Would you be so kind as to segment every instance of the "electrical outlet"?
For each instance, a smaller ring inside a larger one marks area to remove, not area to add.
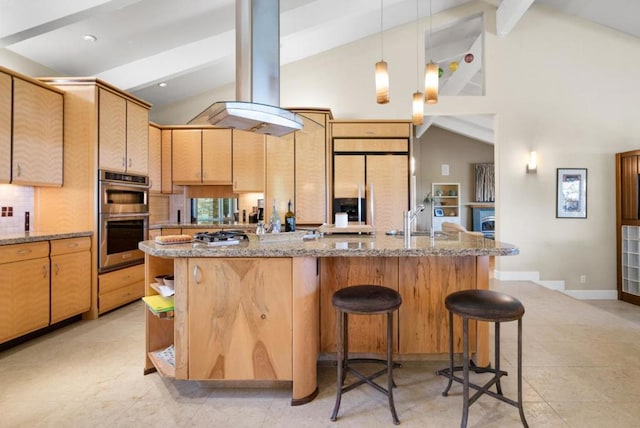
[[[581,276],[580,274],[580,283],[585,284],[587,281],[586,275],[582,274]]]

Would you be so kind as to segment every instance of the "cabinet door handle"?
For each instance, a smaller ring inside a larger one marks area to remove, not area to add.
[[[48,275],[48,270],[46,266],[44,264],[42,267],[43,278],[46,278]]]
[[[58,275],[60,270],[59,264],[57,263],[54,264],[55,268],[55,274]]]
[[[17,176],[21,176],[21,171],[22,169],[20,164],[18,164],[17,167]]]
[[[126,167],[126,160],[124,156],[123,156],[121,160],[121,164],[123,168]]]
[[[69,243],[68,245],[67,243],[67,248],[74,248],[78,246],[78,243]]]
[[[198,284],[200,283],[200,277],[199,272],[200,270],[198,265],[195,265],[193,271],[193,278],[195,283]]]
[[[17,252],[17,253],[21,255],[28,254],[32,252],[32,250],[30,249],[22,249]]]

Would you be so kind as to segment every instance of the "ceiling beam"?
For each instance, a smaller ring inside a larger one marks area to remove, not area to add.
[[[496,31],[498,36],[503,37],[507,36],[513,29],[534,1],[535,0],[502,0],[502,1],[496,12]]]
[[[96,77],[105,80],[126,91],[135,91],[156,83],[214,63],[223,59],[233,58],[235,54],[235,31],[227,31],[217,35],[184,45],[101,72]]]
[[[138,2],[141,0],[70,0],[54,2],[47,0],[20,1],[16,0],[0,0],[0,48],[5,47],[86,19],[96,14],[124,7]],[[10,9],[10,13],[6,12]]]

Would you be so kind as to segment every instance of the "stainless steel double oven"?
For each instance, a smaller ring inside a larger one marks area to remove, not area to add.
[[[100,170],[99,175],[99,240],[98,271],[102,273],[124,267],[144,263],[144,253],[138,249],[138,243],[147,239],[149,211],[148,202],[149,182],[147,176],[120,173]]]

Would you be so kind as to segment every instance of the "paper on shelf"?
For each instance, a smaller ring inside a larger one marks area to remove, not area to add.
[[[150,283],[151,287],[164,297],[174,296],[175,291],[174,289],[162,284],[156,283]]]
[[[142,298],[146,305],[153,311],[158,313],[163,312],[174,311],[174,300],[173,296],[169,297],[165,297],[160,295],[153,295],[151,296],[145,296]]]

